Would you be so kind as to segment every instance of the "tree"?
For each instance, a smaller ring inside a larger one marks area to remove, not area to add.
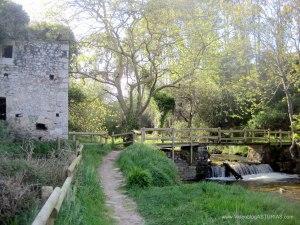
[[[85,82],[76,81],[72,81],[70,86],[69,93],[69,112],[70,116],[69,121],[69,126],[70,130],[75,131],[96,131],[100,132],[106,130],[105,121],[109,114],[109,108],[105,103],[102,98],[102,94],[97,91],[100,88],[95,84],[86,80]]]
[[[261,24],[265,32],[262,32],[261,38],[261,42],[268,57],[268,60],[266,64],[268,67],[278,79],[278,81],[282,87],[285,94],[285,98],[287,103],[287,109],[290,125],[291,132],[294,134],[294,110],[293,99],[291,91],[294,82],[300,77],[298,73],[292,73],[292,59],[291,55],[294,54],[288,49],[293,49],[298,51],[298,57],[300,56],[299,51],[299,42],[300,33],[299,29],[291,28],[291,23],[293,26],[295,22],[299,28],[299,22],[298,18],[293,19],[293,15],[291,13],[295,6],[293,1],[276,0],[272,4],[264,5],[264,10],[262,14],[263,21]],[[292,157],[294,157],[293,149],[295,148],[295,142],[294,140],[290,150]],[[295,10],[299,12],[298,5]]]
[[[199,21],[192,26],[195,17],[187,14],[188,9],[193,11],[195,4],[192,0],[187,10],[185,3],[169,1],[162,2],[155,0],[144,3],[143,1],[118,1],[114,2],[102,0],[96,2],[87,0],[81,1],[72,0],[70,4],[80,11],[79,15],[83,15],[94,22],[89,34],[83,41],[83,49],[88,52],[84,58],[85,62],[81,61],[76,72],[105,84],[105,91],[116,98],[124,115],[128,129],[133,129],[141,126],[141,119],[149,105],[153,95],[166,88],[175,86],[184,79],[190,77],[199,66],[200,59],[207,47],[214,40],[208,40],[203,29],[199,30],[200,25]],[[189,43],[188,37],[193,38],[193,42]],[[198,13],[198,8],[192,13]],[[185,71],[182,73],[183,67]]]
[[[165,92],[159,92],[154,95],[154,99],[156,103],[161,114],[160,117],[160,127],[163,128],[166,121],[166,119],[169,113],[174,113],[175,107],[175,99],[171,96]]]
[[[17,39],[26,37],[27,30],[27,26],[29,22],[29,18],[27,14],[22,8],[22,6],[12,2],[8,0],[5,0],[0,2],[0,43],[5,39]]]

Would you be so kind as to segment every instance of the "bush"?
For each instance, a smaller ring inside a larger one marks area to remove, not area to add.
[[[127,180],[127,184],[129,187],[164,186],[173,185],[179,183],[179,178],[177,169],[174,163],[161,151],[155,147],[143,144],[137,143],[126,148],[121,154],[117,162],[125,176]]]
[[[32,220],[31,216],[34,206],[38,206],[40,187],[45,185],[54,186],[61,186],[65,176],[64,171],[70,163],[76,156],[70,145],[66,144],[63,149],[59,150],[57,148],[57,142],[54,141],[44,142],[33,140],[19,140],[12,137],[9,133],[9,131],[4,123],[0,123],[0,224],[27,224],[27,220]]]
[[[20,175],[15,177],[2,180],[0,178],[0,202],[1,200],[0,209],[0,224],[10,224],[14,221],[14,217],[21,212],[31,207],[38,201],[38,194],[31,189],[30,185],[23,184],[22,179],[24,178]]]
[[[127,181],[127,185],[130,187],[138,187],[142,188],[150,186],[152,182],[152,177],[148,170],[144,170],[140,168],[136,167],[138,168],[131,169],[133,170],[129,172]]]

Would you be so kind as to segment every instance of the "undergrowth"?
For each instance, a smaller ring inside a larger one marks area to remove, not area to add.
[[[0,125],[0,225],[6,224],[13,225],[23,225],[31,223],[36,212],[36,209],[40,207],[40,191],[41,187],[46,185],[53,186],[61,186],[65,178],[65,174],[64,172],[72,160],[76,157],[74,152],[72,146],[65,142],[62,149],[57,149],[57,142],[51,141],[45,142],[33,140],[18,139],[12,136],[5,124],[1,122]]]

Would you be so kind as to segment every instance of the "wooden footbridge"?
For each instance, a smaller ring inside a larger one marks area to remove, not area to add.
[[[140,133],[141,135],[141,142],[153,144],[164,148],[178,146],[208,145],[252,145],[256,144],[285,145],[290,145],[292,142],[292,133],[289,131],[283,131],[281,130],[277,131],[253,129],[234,130],[232,129],[210,128],[188,128],[184,129],[164,128],[142,128]]]
[[[112,143],[118,145],[128,145],[137,142],[145,143],[155,145],[162,149],[168,149],[172,151],[172,157],[174,161],[175,152],[177,148],[186,147],[190,147],[191,158],[193,154],[193,147],[199,146],[218,145],[267,145],[288,146],[292,144],[292,133],[289,131],[284,131],[280,130],[276,131],[255,129],[243,129],[239,130],[215,128],[188,128],[184,129],[166,128],[142,128],[141,130],[109,135],[105,132],[100,133],[90,132],[70,132],[69,134],[75,142],[79,138],[85,138],[80,140],[85,143],[88,138],[93,144],[97,140],[101,143],[108,143],[110,139]]]
[[[98,133],[94,132],[70,132],[69,134],[74,141],[79,137],[88,137],[93,143],[96,140],[107,143],[110,138],[111,142],[117,144],[129,144],[135,142],[139,142],[146,143],[158,146],[161,148],[170,148],[186,146],[209,145],[260,145],[265,144],[286,146],[292,144],[292,133],[289,131],[284,131],[280,130],[276,131],[255,129],[245,129],[239,130],[215,128],[187,128],[183,129],[167,128],[142,128],[141,130],[109,135],[107,132],[102,132]]]

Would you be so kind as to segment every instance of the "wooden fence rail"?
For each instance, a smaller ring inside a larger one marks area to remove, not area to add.
[[[81,144],[79,145],[78,145],[76,150],[77,156],[72,162],[68,168],[67,171],[67,177],[62,187],[56,187],[41,209],[36,217],[33,222],[32,225],[53,225],[54,223],[55,218],[57,218],[59,212],[62,204],[67,194],[68,190],[69,190],[74,176],[75,170],[79,164],[82,157],[82,153],[83,145]]]

